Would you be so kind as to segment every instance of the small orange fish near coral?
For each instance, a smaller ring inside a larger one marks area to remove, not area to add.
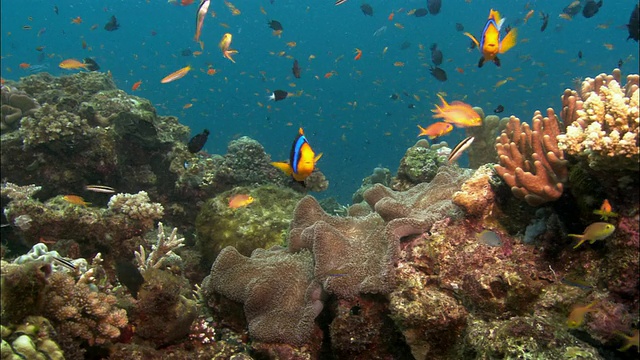
[[[85,206],[91,203],[88,202],[85,202],[83,198],[79,196],[75,195],[66,195],[62,197],[64,198],[63,199],[68,202],[75,205]]]
[[[453,130],[453,125],[449,123],[443,122],[438,122],[433,124],[432,124],[426,128],[424,128],[418,125],[420,132],[417,136],[426,136],[430,139],[434,139],[438,137],[443,136],[447,134]]]
[[[577,305],[573,307],[569,315],[567,320],[567,324],[568,328],[573,329],[580,327],[584,322],[585,316],[587,312],[593,312],[597,310],[591,308],[598,302],[596,301],[593,302],[584,306]]]
[[[242,207],[244,207],[250,204],[255,200],[252,196],[245,194],[236,194],[231,197],[229,201],[229,208],[236,209]]]
[[[362,50],[361,50],[357,48],[355,50],[355,54],[356,54],[354,58],[355,61],[360,60],[360,59],[362,55]]]
[[[459,127],[470,127],[482,125],[482,119],[478,113],[468,104],[458,101],[453,101],[450,105],[439,93],[438,96],[442,102],[442,106],[436,104],[436,108],[431,111],[435,113],[434,118],[442,118],[446,122],[451,123]]]
[[[142,80],[135,82],[132,86],[132,91],[134,91],[138,90],[138,89],[142,83]]]
[[[215,70],[217,69],[212,68],[208,68],[207,73],[207,75],[215,75],[217,71]]]
[[[82,22],[82,20],[80,16],[79,16],[75,18],[72,18],[71,23],[77,24],[81,24]]]
[[[619,215],[618,214],[612,211],[612,207],[608,200],[609,199],[605,199],[602,204],[599,210],[594,210],[593,213],[597,215],[600,215],[602,220],[608,220],[608,217],[616,217]]]
[[[19,67],[23,69],[27,69],[31,66],[30,65],[29,63],[21,63],[20,62]]]

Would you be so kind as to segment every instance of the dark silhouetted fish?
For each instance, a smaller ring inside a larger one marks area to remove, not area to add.
[[[388,97],[393,100],[397,100],[399,97],[399,95],[395,93],[392,94]]]
[[[436,15],[439,13],[441,6],[441,0],[428,0],[427,3],[427,7],[429,11],[432,15]]]
[[[437,44],[435,43],[433,44],[432,44],[430,48],[431,52],[431,58],[433,63],[437,66],[443,63],[443,56],[442,52],[438,49],[437,48]]]
[[[301,76],[301,69],[297,60],[295,58],[294,60],[292,70],[294,77],[299,79]]]
[[[443,82],[447,81],[447,77],[446,73],[442,68],[436,67],[431,67],[430,70],[431,74],[438,80],[442,82]]]
[[[540,29],[541,32],[544,32],[548,25],[549,15],[547,12],[546,14],[541,12],[542,21],[542,25]]]
[[[425,8],[419,8],[415,10],[414,15],[416,17],[423,17],[427,15],[428,13],[427,9]]]
[[[464,27],[463,24],[459,23],[456,23],[455,27],[457,32],[458,31],[460,32],[464,31]]]
[[[111,19],[105,24],[104,29],[108,31],[114,31],[118,29],[120,25],[119,24],[115,16],[111,16]]]
[[[130,292],[134,299],[137,299],[138,292],[140,288],[144,282],[144,278],[136,266],[125,260],[120,260],[116,262],[116,274],[118,279]]]
[[[583,58],[583,54],[581,50],[578,52],[578,58],[581,59]]]
[[[498,114],[503,112],[504,111],[504,107],[503,105],[499,105],[494,109],[494,113]]]
[[[410,109],[414,109],[415,108],[415,104],[409,104],[406,106]]]
[[[189,57],[192,56],[193,53],[191,49],[187,48],[188,49],[184,49],[181,51],[181,55],[185,57]]]
[[[408,41],[405,41],[400,45],[400,49],[403,50],[408,49],[411,45],[412,44]]]
[[[632,39],[638,42],[639,40],[640,35],[639,12],[640,5],[636,3],[636,6],[633,11],[630,17],[629,22],[627,25],[627,30],[628,28],[629,35],[627,39]]]
[[[275,31],[282,31],[283,29],[283,28],[280,22],[275,20],[271,20],[267,23],[269,27]]]
[[[210,133],[208,129],[204,129],[203,132],[192,137],[188,143],[188,148],[189,152],[193,153],[197,153],[198,152],[203,148],[206,143],[208,136]]]
[[[364,5],[363,3],[360,7],[363,13],[364,14],[368,16],[373,16],[373,10],[372,6],[366,3]]]
[[[100,69],[100,67],[96,61],[90,58],[84,58],[83,61],[86,65],[87,63],[86,69],[90,71],[96,71]]]
[[[597,3],[593,0],[587,0],[583,8],[582,13],[585,18],[590,18],[594,16],[599,10],[603,3],[603,1],[601,0]]]
[[[284,100],[288,95],[288,92],[283,90],[275,90],[269,98],[269,100],[278,101]]]

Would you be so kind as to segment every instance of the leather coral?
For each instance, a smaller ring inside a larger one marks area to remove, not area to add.
[[[568,175],[567,162],[564,158],[563,152],[558,147],[557,137],[560,133],[560,126],[553,109],[549,108],[545,118],[538,110],[534,114],[531,127],[526,123],[521,123],[517,117],[511,116],[506,128],[496,140],[496,147],[499,157],[500,165],[496,165],[495,169],[497,173],[511,189],[514,196],[525,201],[532,206],[538,206],[544,203],[557,200],[561,195],[564,188],[563,184],[567,179]]]

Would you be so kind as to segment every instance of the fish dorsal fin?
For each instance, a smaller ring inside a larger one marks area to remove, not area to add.
[[[496,22],[496,24],[498,31],[500,31],[506,19],[507,18],[504,18],[500,19],[500,20]]]

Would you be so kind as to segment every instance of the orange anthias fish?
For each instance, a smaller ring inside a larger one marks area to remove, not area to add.
[[[165,77],[161,80],[161,83],[168,83],[179,79],[185,76],[191,69],[190,65],[187,66],[172,73]]]
[[[66,195],[62,197],[64,198],[63,199],[68,202],[75,205],[85,206],[91,203],[88,202],[85,202],[83,198],[79,196],[75,195]]]
[[[482,117],[469,105],[459,101],[453,101],[450,105],[439,93],[438,96],[442,102],[442,107],[436,104],[436,108],[431,111],[435,113],[434,118],[442,118],[445,122],[454,124],[458,127],[470,127],[482,125]]]
[[[362,50],[361,50],[357,48],[355,50],[355,54],[356,54],[354,58],[355,61],[360,60],[360,59],[362,55]]]
[[[242,207],[244,207],[250,204],[255,200],[252,196],[245,194],[237,194],[232,196],[231,195],[229,202],[229,208],[236,209]]]
[[[485,61],[492,61],[498,66],[500,66],[500,61],[496,54],[508,52],[507,51],[511,48],[516,45],[517,39],[517,31],[515,28],[510,30],[502,40],[500,40],[500,31],[505,19],[500,17],[499,12],[492,9],[490,11],[489,17],[482,33],[481,41],[478,41],[474,36],[467,32],[463,33],[471,39],[481,52],[482,56],[478,63],[478,67],[482,67]]]
[[[449,133],[453,130],[453,125],[449,123],[443,122],[438,122],[429,126],[425,129],[418,125],[420,132],[417,136],[428,136],[429,139],[434,139],[438,137],[443,136]]]
[[[606,220],[604,221],[608,220],[608,217],[616,217],[619,215],[618,214],[612,211],[612,207],[608,200],[609,199],[605,199],[602,204],[599,210],[594,210],[593,213],[601,216],[601,219]]]
[[[234,58],[233,60],[232,55],[236,54],[239,52],[236,50],[230,49],[230,47],[232,40],[232,35],[229,33],[225,33],[222,38],[219,44],[219,47],[224,57],[235,63]]]
[[[198,8],[196,16],[196,30],[194,40],[199,43],[199,39],[201,34],[201,30],[210,4],[210,0],[202,0],[199,5]]]
[[[72,18],[71,23],[77,24],[81,24],[82,22],[82,20],[80,16],[79,16],[75,18]]]
[[[133,90],[131,91],[136,91],[140,86],[142,84],[142,80],[140,80],[133,84],[131,89]]]
[[[271,164],[284,172],[288,175],[292,176],[294,180],[304,185],[304,180],[314,171],[316,162],[322,157],[322,152],[316,156],[305,136],[302,128],[300,128],[299,133],[292,145],[290,156],[289,163],[283,162],[272,162]]]
[[[83,68],[87,71],[87,68],[88,64],[79,61],[75,59],[67,59],[62,61],[59,65],[60,68],[68,70],[73,70]]]

